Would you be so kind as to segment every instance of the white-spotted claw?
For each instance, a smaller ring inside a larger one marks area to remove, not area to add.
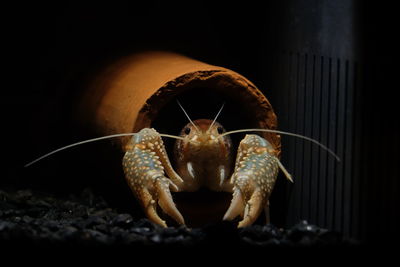
[[[164,146],[159,134],[153,129],[146,129],[142,130],[132,139],[124,156],[123,161],[123,168],[125,173],[125,177],[134,194],[142,204],[145,212],[149,219],[158,224],[167,227],[166,222],[160,218],[157,212],[157,203],[163,211],[180,224],[185,224],[183,217],[176,207],[171,195],[170,188],[174,191],[179,191],[183,181],[173,169],[166,154]],[[168,173],[169,179],[165,177],[164,169]]]
[[[235,167],[231,180],[234,186],[234,192],[231,204],[224,216],[224,220],[231,220],[240,215],[242,219],[239,223],[238,227],[244,227],[252,224],[257,219],[264,208],[268,203],[268,199],[273,189],[277,176],[279,168],[278,160],[275,155],[269,142],[257,135],[247,135],[241,142],[239,146]]]

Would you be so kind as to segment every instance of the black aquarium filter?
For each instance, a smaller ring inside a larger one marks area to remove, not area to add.
[[[283,217],[286,225],[291,225],[302,219],[326,228],[341,232],[346,236],[364,240],[379,238],[389,238],[398,232],[399,219],[398,210],[399,197],[398,166],[398,157],[395,152],[399,149],[398,132],[398,120],[395,109],[394,70],[393,57],[388,53],[393,43],[390,7],[372,6],[360,1],[287,1],[274,7],[274,15],[268,31],[279,36],[268,57],[274,59],[268,68],[270,83],[271,99],[278,117],[280,128],[317,139],[336,152],[341,159],[339,164],[335,159],[314,145],[292,138],[282,137],[283,162],[294,176],[295,184],[287,186],[285,196],[287,208]]]

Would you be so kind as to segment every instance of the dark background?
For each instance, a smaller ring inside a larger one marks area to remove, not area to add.
[[[227,67],[240,73],[251,80],[266,94],[276,111],[281,129],[309,135],[324,141],[340,155],[344,165],[337,165],[322,152],[285,137],[283,139],[283,162],[296,180],[296,185],[289,185],[280,178],[274,198],[280,209],[274,211],[279,225],[291,225],[301,219],[342,232],[349,236],[366,240],[391,239],[398,235],[399,169],[398,165],[399,137],[399,123],[397,108],[398,75],[395,57],[399,49],[395,42],[397,31],[395,26],[396,8],[387,4],[364,1],[311,1],[264,1],[231,3],[195,2],[188,4],[172,4],[167,1],[149,1],[139,4],[25,4],[15,4],[3,8],[2,33],[3,82],[1,88],[3,148],[3,166],[0,186],[9,188],[32,187],[55,192],[73,192],[93,182],[89,170],[82,172],[77,157],[91,157],[87,150],[74,150],[56,159],[51,159],[29,170],[22,170],[22,165],[47,151],[80,139],[69,116],[74,109],[72,99],[85,83],[85,79],[112,60],[141,49],[158,49],[175,51],[208,63]]]

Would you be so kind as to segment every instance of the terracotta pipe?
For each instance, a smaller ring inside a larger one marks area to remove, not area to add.
[[[267,99],[255,85],[243,76],[231,70],[221,67],[210,65],[175,53],[154,51],[138,53],[122,59],[111,65],[96,77],[80,99],[78,119],[97,136],[112,134],[116,133],[135,132],[145,127],[151,127],[153,122],[160,115],[160,111],[171,101],[175,101],[175,98],[185,92],[193,90],[212,90],[235,100],[238,105],[243,107],[243,112],[247,112],[249,117],[255,119],[253,127],[273,129],[277,128],[277,119],[271,105]],[[272,143],[280,152],[280,135],[265,133],[259,133]],[[122,138],[116,142],[118,147],[123,151],[128,138]]]
[[[135,54],[121,59],[110,65],[101,72],[95,75],[93,80],[79,98],[77,118],[92,137],[119,133],[136,132],[145,127],[153,127],[160,132],[170,134],[178,134],[181,129],[188,121],[176,103],[177,97],[187,107],[189,114],[197,114],[191,119],[212,119],[219,108],[214,103],[227,103],[218,121],[229,131],[244,128],[258,128],[277,129],[277,119],[271,105],[267,99],[255,85],[243,76],[233,71],[222,67],[210,65],[175,53],[154,51]],[[184,217],[187,224],[192,227],[204,225],[211,222],[219,222],[228,208],[232,195],[227,193],[200,192],[190,193],[181,192],[174,195],[174,200]],[[280,135],[268,133],[257,133],[263,136],[280,151]],[[114,147],[121,152],[125,152],[125,146],[130,137],[117,139],[111,139]],[[165,138],[164,142],[171,157],[174,140]],[[231,135],[236,146],[245,135]],[[105,157],[113,157],[118,156],[107,152],[100,154]],[[119,159],[114,167],[122,170]],[[219,99],[211,103],[210,98]],[[110,165],[110,158],[106,162]]]

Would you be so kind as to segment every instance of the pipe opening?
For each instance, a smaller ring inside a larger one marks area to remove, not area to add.
[[[193,88],[171,98],[169,102],[164,107],[160,109],[156,118],[152,121],[151,126],[160,132],[169,134],[178,135],[183,127],[189,122],[183,112],[175,100],[179,100],[192,120],[201,119],[214,119],[222,104],[225,103],[224,109],[218,117],[217,121],[224,126],[227,131],[237,129],[255,127],[259,127],[251,108],[245,101],[238,99],[232,95],[218,91],[213,88]],[[168,153],[172,157],[172,151],[175,140],[171,139],[163,139]],[[232,135],[231,138],[236,149],[243,135]]]

